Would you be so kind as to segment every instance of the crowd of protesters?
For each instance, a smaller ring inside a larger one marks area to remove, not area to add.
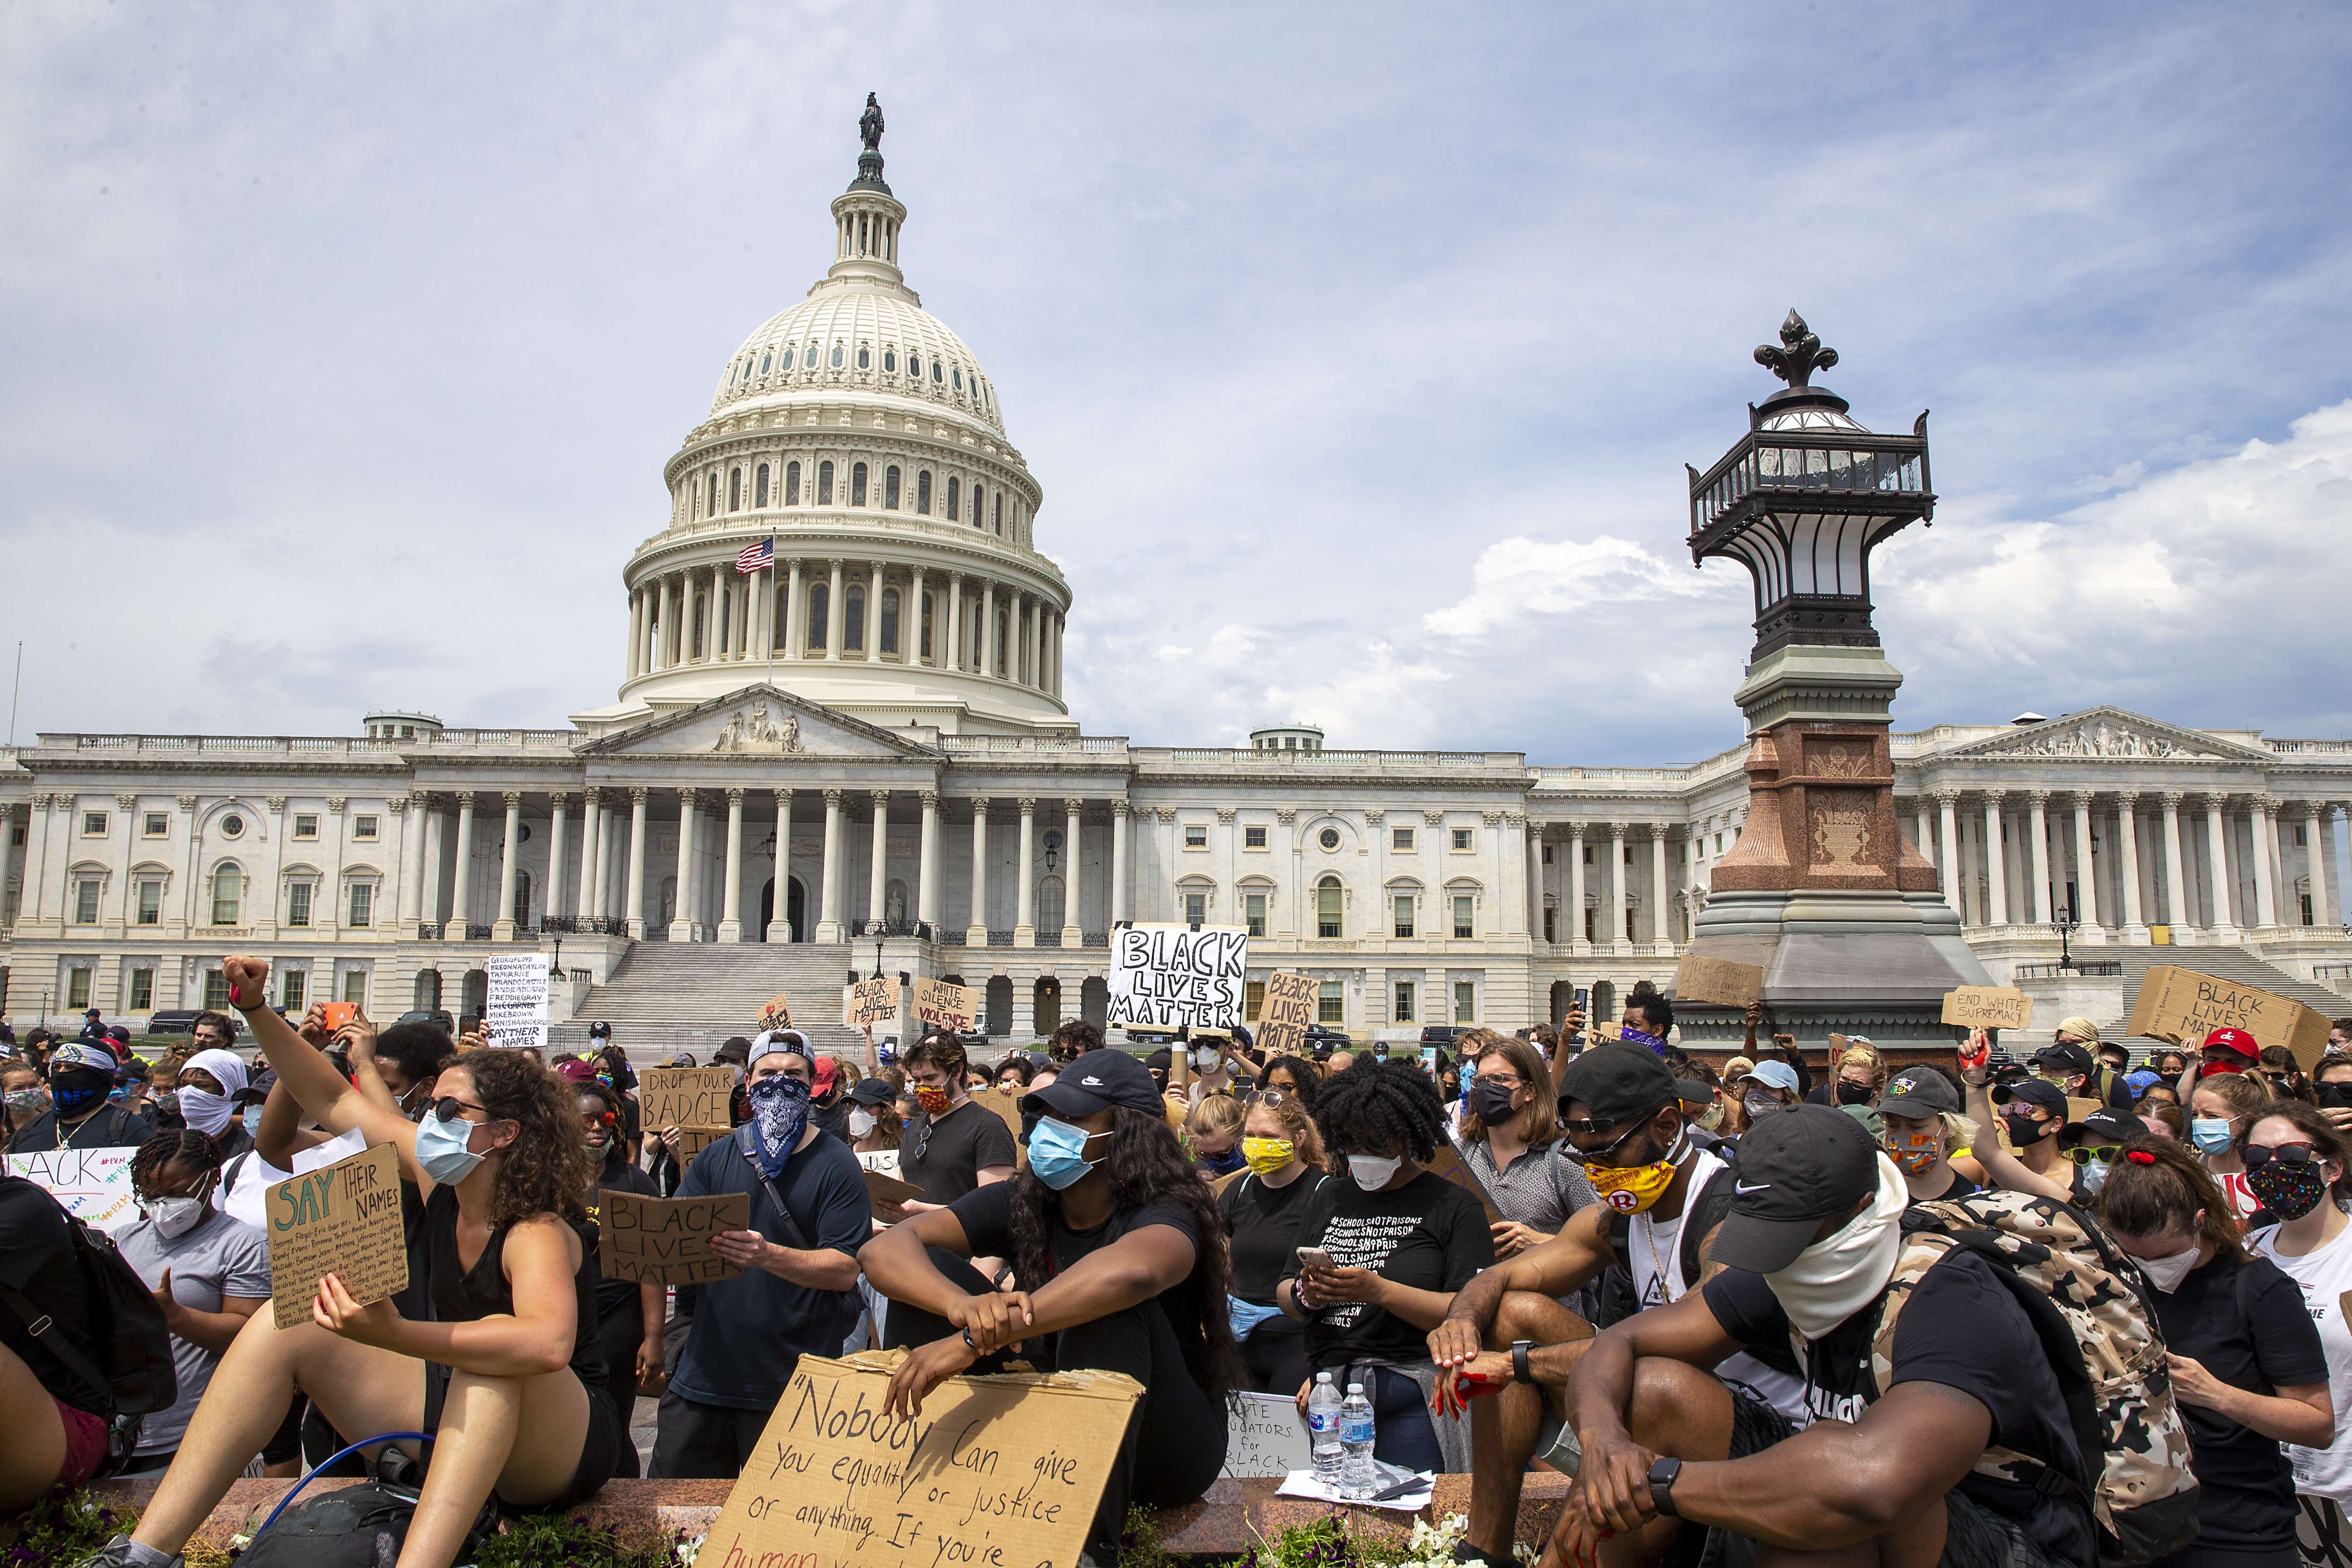
[[[494,1050],[432,1025],[290,1019],[265,1006],[266,966],[227,963],[232,1008],[197,1015],[188,1045],[149,1065],[93,1013],[79,1038],[0,1039],[0,1125],[11,1154],[128,1147],[139,1217],[113,1242],[162,1317],[172,1396],[137,1422],[112,1419],[75,1229],[37,1186],[0,1178],[0,1512],[105,1470],[159,1481],[135,1529],[88,1562],[165,1568],[238,1475],[290,1475],[376,1433],[432,1435],[403,1563],[453,1563],[485,1509],[567,1508],[641,1466],[630,1429],[641,1398],[654,1401],[650,1475],[730,1479],[745,1466],[801,1355],[898,1350],[887,1403],[911,1416],[944,1378],[1025,1364],[1125,1372],[1143,1389],[1089,1534],[1092,1561],[1115,1562],[1126,1509],[1195,1500],[1223,1468],[1231,1395],[1308,1398],[1319,1374],[1364,1390],[1384,1464],[1475,1476],[1463,1562],[1511,1563],[1524,1475],[1540,1467],[1573,1476],[1550,1559],[1610,1568],[1801,1553],[1984,1568],[2160,1561],[2171,1568],[2290,1568],[2304,1536],[2333,1542],[2352,1488],[2351,1333],[2352,1019],[2313,1070],[2234,1030],[2138,1054],[2078,1017],[2018,1062],[1983,1033],[1898,1061],[1864,1036],[1838,1037],[1818,1061],[1752,1008],[1740,1055],[1686,1054],[1667,997],[1638,985],[1605,1040],[1576,1011],[1557,1030],[1461,1031],[1445,1048],[1267,1053],[1238,1029],[1132,1053],[1074,1019],[1036,1051],[976,1059],[970,1038],[941,1030],[830,1056],[788,1027],[728,1040],[711,1060],[735,1071],[730,1131],[645,1124],[635,1070],[601,1024],[582,1056]],[[274,1322],[261,1197],[275,1184],[382,1143],[398,1155],[410,1287],[362,1304],[330,1274],[300,1324]],[[678,1289],[602,1276],[596,1249],[605,1195],[744,1197],[748,1224],[709,1243],[740,1274]],[[2136,1401],[2134,1423],[2084,1419],[2097,1369],[2102,1399]],[[2077,1321],[2048,1310],[2079,1286],[2095,1299]]]

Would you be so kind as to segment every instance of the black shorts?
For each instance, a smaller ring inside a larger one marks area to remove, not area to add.
[[[634,1446],[628,1431],[610,1400],[595,1388],[583,1386],[588,1406],[588,1418],[581,1451],[570,1482],[558,1496],[532,1503],[506,1505],[528,1511],[552,1511],[572,1508],[596,1493],[619,1469],[625,1447],[634,1455]],[[425,1363],[426,1387],[423,1430],[437,1432],[451,1368],[436,1364]]]
[[[2016,1526],[1956,1490],[1947,1493],[1948,1535],[1937,1568],[2053,1568],[2041,1549]],[[1759,1544],[1750,1538],[1722,1529],[1709,1529],[1699,1562],[1702,1568],[1751,1568]],[[1769,1442],[1744,1450],[1736,1399],[1733,1440],[1729,1458],[1738,1458],[1769,1446]]]

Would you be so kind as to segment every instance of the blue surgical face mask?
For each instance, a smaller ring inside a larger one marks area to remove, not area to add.
[[[2190,1124],[2192,1143],[2200,1152],[2210,1156],[2221,1155],[2231,1148],[2234,1141],[2230,1118],[2193,1118]]]
[[[1029,1136],[1030,1171],[1053,1190],[1064,1190],[1080,1180],[1099,1163],[1083,1158],[1090,1134],[1084,1129],[1047,1115],[1040,1118]]]
[[[418,1124],[415,1141],[415,1158],[420,1172],[436,1185],[456,1185],[480,1165],[483,1156],[467,1147],[475,1124],[462,1120],[444,1121],[436,1114],[429,1114]]]
[[[242,1123],[248,1135],[257,1137],[264,1108],[261,1104],[250,1104],[243,1112],[241,1117]]]

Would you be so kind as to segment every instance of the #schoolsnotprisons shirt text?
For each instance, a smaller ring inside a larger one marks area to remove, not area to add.
[[[1395,1191],[1366,1192],[1350,1178],[1326,1180],[1311,1197],[1297,1231],[1297,1246],[1322,1246],[1337,1266],[1364,1269],[1394,1283],[1434,1292],[1452,1292],[1495,1261],[1492,1234],[1482,1206],[1469,1193],[1426,1171]],[[1358,1301],[1328,1306],[1308,1315],[1306,1341],[1310,1365],[1318,1369],[1334,1368],[1360,1356],[1404,1364],[1428,1361],[1427,1333],[1381,1309]],[[1301,1270],[1294,1253],[1282,1277],[1295,1280]]]

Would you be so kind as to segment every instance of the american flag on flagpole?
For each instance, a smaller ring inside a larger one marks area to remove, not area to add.
[[[773,538],[770,538],[756,544],[745,547],[736,558],[736,568],[740,574],[751,574],[770,567],[773,561]]]

